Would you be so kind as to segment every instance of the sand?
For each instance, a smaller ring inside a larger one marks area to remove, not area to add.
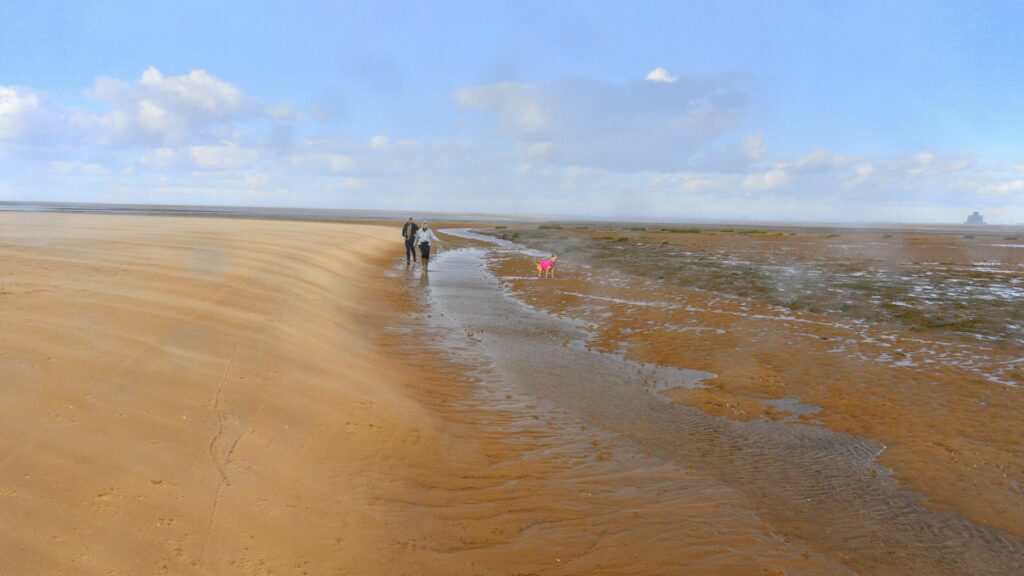
[[[432,418],[388,383],[407,377],[362,338],[374,265],[386,242],[384,228],[239,220],[33,214],[0,216],[0,375],[0,518],[0,563],[5,574],[100,574],[326,572],[348,565],[381,572],[393,561],[377,530],[387,527],[374,500],[392,489],[376,475],[382,455],[417,461],[431,457],[440,433]]]
[[[654,457],[524,398],[480,395],[472,370],[435,349],[417,297],[427,278],[416,271],[393,274],[402,249],[395,227],[314,222],[0,212],[0,570],[5,574],[473,574],[679,573],[686,568],[708,574],[844,574],[848,570],[804,544],[787,540],[756,514],[744,495],[695,470]]]

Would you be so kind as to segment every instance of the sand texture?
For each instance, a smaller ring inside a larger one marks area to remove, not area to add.
[[[388,361],[367,348],[359,313],[374,304],[364,299],[374,279],[369,273],[383,242],[383,228],[228,220],[34,214],[0,216],[0,375],[0,565],[4,574],[268,573],[278,571],[321,573],[347,563],[367,567],[385,566],[379,534],[364,525],[387,526],[371,496],[390,492],[386,482],[373,477],[382,456],[429,458],[432,420],[389,385]]]
[[[743,495],[685,467],[651,457],[579,422],[508,395],[480,395],[469,368],[445,358],[417,314],[422,275],[388,275],[402,249],[393,227],[259,220],[48,214],[0,214],[0,565],[2,574],[483,574],[668,573],[690,567],[709,574],[848,573],[843,567],[805,546],[783,540],[753,512]]]

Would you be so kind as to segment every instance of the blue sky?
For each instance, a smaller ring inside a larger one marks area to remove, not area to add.
[[[1020,3],[838,2],[603,3],[599,2],[430,3],[340,2],[260,4],[252,2],[8,2],[0,6],[0,199],[275,205],[423,210],[429,209],[644,218],[744,218],[956,222],[976,208],[998,223],[1024,222],[1024,69],[1024,7]]]

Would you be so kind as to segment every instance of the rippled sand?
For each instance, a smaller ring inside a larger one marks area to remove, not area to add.
[[[288,222],[39,214],[0,214],[0,519],[0,571],[5,574],[332,573],[353,567],[385,572],[400,548],[389,524],[403,518],[389,515],[379,498],[402,492],[397,484],[410,471],[381,464],[381,454],[416,463],[440,457],[441,424],[397,390],[397,384],[410,378],[364,339],[365,326],[376,318],[366,296],[375,282],[375,266],[388,243],[381,228]]]

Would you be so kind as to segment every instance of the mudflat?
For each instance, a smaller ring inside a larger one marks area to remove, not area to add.
[[[870,230],[742,229],[579,225],[568,224],[490,229],[486,233],[561,256],[562,271],[556,284],[531,279],[532,261],[512,252],[491,259],[490,266],[508,289],[533,306],[587,322],[591,347],[643,362],[710,371],[717,375],[702,386],[669,391],[675,401],[739,421],[775,420],[800,425],[821,426],[878,442],[878,462],[902,483],[902,489],[919,493],[922,506],[954,511],[978,523],[1021,537],[1024,523],[1024,456],[1021,452],[1024,367],[1024,241],[1019,229],[979,230]]]

